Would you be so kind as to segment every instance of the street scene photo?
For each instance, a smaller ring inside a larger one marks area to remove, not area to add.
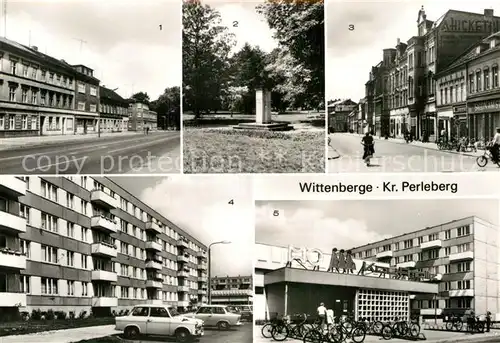
[[[322,1],[276,0],[259,0],[248,2],[231,2],[214,0],[200,1],[184,1],[182,42],[183,68],[182,91],[183,111],[183,173],[325,173],[325,161],[324,34],[324,6]]]
[[[168,177],[146,176],[91,177],[87,176],[30,176],[20,177],[3,175],[0,181],[0,343],[116,343],[165,342],[252,343],[253,300],[252,257],[254,237],[253,219],[254,214],[250,180],[246,176],[198,177],[176,175]]]
[[[407,2],[391,0],[383,2],[329,2],[327,6],[327,57],[328,168],[329,173],[350,172],[500,172],[500,82],[497,64],[500,60],[500,17],[488,1],[462,2],[431,1]]]
[[[412,199],[329,201],[256,201],[255,234],[255,250],[254,343],[270,343],[275,341],[298,342],[340,342],[373,343],[382,341],[407,342],[419,341],[436,342],[498,342],[500,338],[500,277],[498,271],[500,263],[499,199]],[[392,215],[386,215],[389,207]]]
[[[180,141],[181,27],[180,18],[181,4],[174,2],[150,2],[147,7],[137,2],[77,2],[66,0],[51,2],[3,1],[1,10],[0,39],[0,173],[25,175],[92,174],[119,174],[126,173],[159,174],[180,173]]]

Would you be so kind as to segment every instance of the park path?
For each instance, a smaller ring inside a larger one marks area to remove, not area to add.
[[[0,337],[0,343],[68,343],[108,336],[120,332],[116,331],[114,325],[105,325],[103,326],[98,326],[58,330],[22,335],[15,335],[3,337]]]

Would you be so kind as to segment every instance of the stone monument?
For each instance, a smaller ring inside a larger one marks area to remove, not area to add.
[[[234,127],[234,129],[247,129],[256,130],[279,131],[285,131],[292,130],[293,126],[286,122],[272,122],[271,105],[271,92],[264,89],[257,89],[256,92],[256,116],[255,123],[241,123],[237,126]]]

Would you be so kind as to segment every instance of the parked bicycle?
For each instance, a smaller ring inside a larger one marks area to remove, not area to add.
[[[457,144],[453,141],[449,141],[441,139],[437,141],[437,146],[439,150],[455,150],[457,146]]]
[[[482,320],[481,321],[479,316],[475,316],[474,319],[468,321],[467,326],[467,331],[470,333],[484,333],[485,329],[485,324]]]
[[[405,337],[418,338],[420,331],[420,326],[418,323],[402,321],[397,319],[392,323],[388,323],[383,326],[382,331],[382,336],[386,341],[395,337],[403,338]]]
[[[360,323],[364,328],[367,334],[374,335],[381,335],[382,329],[384,325],[381,321],[370,321],[365,318],[361,318],[363,319],[360,319]]]
[[[463,327],[463,322],[462,318],[455,315],[452,315],[446,324],[446,329],[451,331],[452,330],[461,331]]]

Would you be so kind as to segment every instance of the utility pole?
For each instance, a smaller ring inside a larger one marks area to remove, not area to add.
[[[83,44],[87,44],[88,42],[82,39],[78,38],[72,38],[75,40],[79,42],[80,42],[80,53],[82,52]]]

